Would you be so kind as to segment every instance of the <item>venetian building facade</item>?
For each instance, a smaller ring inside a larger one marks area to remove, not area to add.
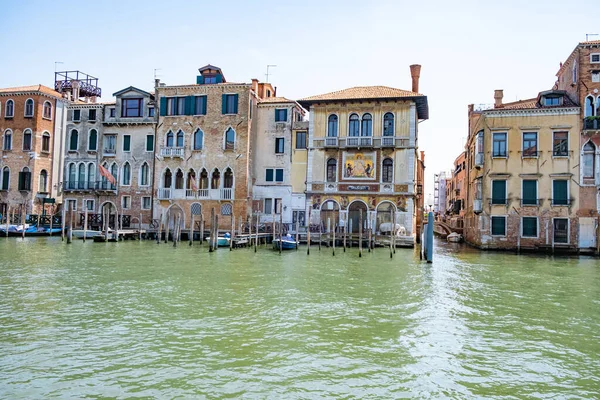
[[[579,135],[580,127],[579,108],[565,91],[552,90],[540,93],[537,98],[511,103],[502,103],[503,92],[498,89],[495,93],[495,106],[479,109],[469,106],[469,135],[466,146],[468,191],[466,201],[464,235],[467,242],[480,248],[499,249],[514,249],[575,248],[578,244],[579,166]]]
[[[219,225],[224,229],[231,226],[230,217],[246,219],[250,214],[252,206],[252,152],[250,143],[253,136],[252,127],[252,117],[256,110],[258,95],[253,92],[252,84],[227,82],[221,69],[210,64],[199,69],[196,84],[176,86],[166,86],[157,81],[156,94],[160,106],[156,137],[156,154],[154,179],[155,193],[153,218],[164,222],[166,217],[171,228],[178,215],[184,228],[189,230],[192,211],[196,222],[203,216],[207,224],[213,208],[219,219]]]
[[[580,236],[580,248],[597,247],[600,242],[598,227],[600,223],[600,40],[579,43],[567,58],[560,66],[555,84],[555,88],[566,91],[572,98],[577,100],[581,107],[580,111],[581,131],[580,129],[579,153],[581,158],[579,187],[580,197],[580,206],[578,211],[581,235]]]
[[[66,101],[59,92],[42,85],[0,89],[0,128],[2,157],[0,159],[0,213],[5,216],[9,207],[15,214],[20,215],[23,211],[27,214],[36,214],[49,213],[52,209],[43,206],[45,201],[51,199],[57,203],[61,202],[59,187],[62,157],[62,146],[64,139],[65,113]]]
[[[408,245],[414,244],[416,217],[416,182],[418,122],[428,118],[427,97],[418,93],[419,66],[411,66],[414,90],[408,91],[383,86],[355,87],[299,100],[300,104],[310,111],[309,138],[307,165],[307,209],[311,225],[321,224],[325,230],[346,226],[349,232],[358,232],[362,213],[363,230],[372,229],[375,234],[384,233],[392,227],[390,222],[395,219]]]

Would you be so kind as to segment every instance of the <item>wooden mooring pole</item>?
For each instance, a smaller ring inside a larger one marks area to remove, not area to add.
[[[215,215],[215,229],[214,227],[215,233],[214,238],[213,247],[215,251],[218,249],[218,241],[219,229],[219,225],[218,221],[219,219],[218,215]]]
[[[362,257],[362,233],[363,221],[362,210],[363,209],[359,210],[359,257]]]
[[[296,223],[296,233],[295,237],[296,247],[295,245],[297,251],[298,250],[299,244],[299,222],[297,218]]]
[[[162,232],[163,216],[162,212],[161,212],[158,223],[158,230],[156,239],[156,243],[159,244],[161,244],[160,243]]]
[[[211,210],[210,224],[209,233],[209,252],[213,252],[214,250],[213,246],[214,238],[214,229],[215,215],[214,206]]]
[[[194,235],[194,222],[195,224],[194,218],[194,214],[192,214],[191,217],[191,221],[189,235],[189,246],[191,246],[193,245]]]
[[[86,205],[84,213],[84,228],[83,237],[83,241],[85,244],[86,239],[88,224],[88,210]]]
[[[235,217],[232,209],[231,218],[231,231],[230,236],[229,247],[230,251],[232,251],[235,234]]]
[[[65,234],[66,216],[66,207],[63,206],[62,210],[61,221],[61,240],[64,241],[65,239]],[[8,228],[7,231],[8,233]]]

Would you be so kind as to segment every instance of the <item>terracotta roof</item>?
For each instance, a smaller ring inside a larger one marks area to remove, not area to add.
[[[529,109],[536,108],[537,102],[537,98],[531,98],[533,99],[521,100],[514,102],[508,103],[504,103],[501,107],[493,108],[496,109]]]
[[[555,108],[574,107],[578,107],[578,104],[571,99],[569,95],[565,91],[553,90],[545,91],[539,93],[537,98],[515,101],[516,102],[505,103],[500,106],[489,110],[489,111],[498,110],[506,110],[529,109],[546,109]],[[546,106],[541,104],[542,97],[547,95],[562,96],[563,100],[563,104],[552,106]]]
[[[37,91],[54,96],[58,97],[62,97],[61,94],[50,88],[40,84],[39,85],[23,86],[19,87],[5,88],[0,88],[0,93],[6,93],[27,92],[33,92]]]
[[[594,41],[588,41],[578,43],[581,45],[594,45],[599,44],[600,46],[600,40],[592,40]]]
[[[295,103],[295,100],[291,100],[287,98],[283,97],[269,97],[261,99],[260,99],[259,103]]]
[[[333,92],[309,97],[297,100],[303,107],[308,109],[311,104],[322,102],[347,101],[351,100],[404,99],[414,99],[417,104],[417,109],[420,119],[428,119],[428,105],[426,96],[415,92],[384,86],[359,86]]]

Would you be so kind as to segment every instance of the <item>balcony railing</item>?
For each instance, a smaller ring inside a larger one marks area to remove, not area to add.
[[[585,118],[584,121],[584,130],[600,130],[600,119],[596,118]]]
[[[115,156],[116,154],[116,149],[114,148],[104,148],[103,151],[103,155],[106,156]]]
[[[209,189],[201,189],[195,190],[191,189],[187,189],[185,195],[187,199],[207,199],[210,197],[209,194]]]
[[[232,200],[233,198],[233,189],[231,188],[223,188],[225,189],[220,189],[220,199],[225,200]]]
[[[362,136],[360,137],[325,137],[312,139],[314,148],[329,148],[333,147],[338,148],[357,148],[362,147],[385,148],[410,148],[410,138],[404,137],[387,136],[383,137]]]
[[[180,147],[162,147],[160,150],[160,156],[167,157],[176,157],[183,158],[184,156],[184,148]]]
[[[157,198],[160,200],[171,199],[172,197],[172,192],[170,188],[159,188],[157,191]]]
[[[95,181],[87,182],[89,181],[67,181],[63,183],[63,190],[66,191],[79,191],[94,190],[95,188]]]
[[[234,188],[208,189],[200,189],[196,190],[190,189],[182,189],[160,188],[157,191],[157,197],[159,200],[182,199],[229,200],[234,200]]]
[[[336,137],[328,137],[324,139],[324,147],[338,147],[338,138]]]
[[[99,191],[116,191],[117,187],[113,184],[107,180],[105,181],[101,180],[96,182],[95,189]]]

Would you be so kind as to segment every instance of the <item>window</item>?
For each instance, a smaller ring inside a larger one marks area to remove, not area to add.
[[[359,136],[360,132],[360,125],[359,116],[356,114],[351,114],[350,118],[349,119],[349,129],[348,136],[352,136],[354,137]]]
[[[553,235],[554,243],[567,244],[569,243],[569,220],[565,218],[555,218],[553,221],[554,234]]]
[[[140,185],[143,186],[148,186],[149,184],[149,167],[147,163],[143,163],[140,169]]]
[[[88,151],[96,151],[97,149],[97,130],[93,129],[92,128],[89,132],[88,137]]]
[[[116,115],[116,110],[113,106],[113,108],[110,108],[109,111],[110,118],[114,118]]]
[[[335,115],[330,115],[328,118],[328,127],[327,136],[330,137],[337,137],[338,135],[338,117]]]
[[[523,132],[523,157],[537,157],[537,132]]]
[[[50,153],[50,135],[48,132],[44,132],[42,138],[42,152]]]
[[[204,76],[204,84],[215,84],[217,83],[217,79],[216,76]]]
[[[123,196],[122,199],[122,209],[129,209],[131,204],[131,197],[129,196]]]
[[[208,181],[208,172],[205,170],[207,169],[202,169],[201,173],[200,174],[200,184],[199,189],[207,189],[209,188]]]
[[[78,147],[78,131],[74,129],[71,132],[69,146],[69,151],[77,151]]]
[[[278,182],[283,182],[284,170],[282,169],[276,169],[275,172],[275,181]]]
[[[88,112],[88,120],[91,121],[96,121],[97,115],[97,110],[94,109],[90,109]]]
[[[295,148],[298,149],[306,149],[307,147],[307,132],[303,131],[299,131],[297,132],[296,133],[296,144]]]
[[[560,96],[544,96],[544,106],[558,106],[562,104],[562,99],[564,99]]]
[[[504,133],[493,133],[493,150],[492,157],[507,157],[507,133],[503,132]]]
[[[193,149],[196,150],[202,150],[203,146],[203,131],[199,129],[194,133],[194,140]]]
[[[267,214],[271,214],[272,212],[272,199],[268,198],[264,199],[264,213]]]
[[[275,198],[274,201],[274,210],[275,214],[280,214],[282,210],[282,199],[280,198]]]
[[[230,203],[226,203],[221,205],[221,215],[226,216],[232,215],[232,204]]]
[[[177,133],[176,142],[176,147],[182,148],[184,145],[184,135],[183,131],[179,130]]]
[[[275,141],[275,153],[278,154],[283,154],[285,150],[284,147],[285,138],[276,138]]]
[[[491,232],[492,236],[505,236],[506,234],[506,216],[492,216],[491,219]]]
[[[394,114],[389,112],[384,115],[383,126],[383,136],[394,136]]]
[[[141,208],[144,210],[149,210],[151,207],[151,197],[147,196],[143,196],[145,197],[142,197]]]
[[[123,166],[122,171],[122,185],[129,186],[131,183],[131,169],[130,165],[127,161]]]
[[[538,205],[537,184],[537,180],[522,180],[522,205]]]
[[[204,96],[195,96],[195,104],[194,115],[206,115],[207,111],[207,96],[203,95]]]
[[[93,163],[89,163],[88,166],[88,188],[93,188],[94,186],[93,187],[95,180],[95,166]]]
[[[237,114],[238,110],[238,95],[236,94],[223,94],[222,97],[222,114]]]
[[[123,152],[130,152],[131,150],[131,136],[129,135],[123,135]]]
[[[27,117],[33,117],[34,111],[34,101],[31,99],[27,99],[25,105],[25,109],[24,116]]]
[[[592,81],[592,82],[597,83],[599,83],[600,81],[600,71],[593,71],[591,75]]]
[[[19,174],[18,190],[23,191],[30,191],[31,189],[31,173],[28,167],[25,167]]]
[[[4,134],[3,146],[3,150],[7,151],[12,149],[12,131],[7,129]]]
[[[368,113],[363,115],[361,123],[361,135],[364,136],[372,136],[372,118],[371,114],[368,114]]]
[[[105,135],[104,138],[104,153],[113,154],[116,152],[116,135]]]
[[[590,54],[590,62],[593,63],[600,63],[600,53],[594,53]]]
[[[270,168],[267,168],[266,171],[265,180],[268,182],[273,182],[274,180],[274,169]]]
[[[153,107],[149,107],[148,110],[148,116],[151,118],[155,116],[155,108]]]
[[[585,100],[584,116],[586,117],[590,117],[595,115],[594,99],[593,96],[587,96]]]
[[[47,102],[44,102],[43,111],[43,118],[47,119],[51,119],[52,117],[52,105],[49,101],[45,101]]]
[[[393,180],[393,163],[392,159],[388,158],[387,158],[383,160],[382,175],[382,182],[387,183],[391,183]]]
[[[184,189],[184,175],[181,169],[178,169],[176,173],[175,180],[175,189]]]
[[[31,150],[32,142],[32,133],[30,129],[26,129],[23,134],[23,150],[25,151],[29,151]]]
[[[522,231],[521,233],[522,237],[526,237],[535,238],[538,236],[538,221],[537,217],[522,217]]]
[[[85,169],[86,167],[84,163],[80,163],[78,167],[78,180],[77,178],[78,186],[76,186],[80,189],[85,189],[86,170]]]
[[[94,200],[93,200],[87,199],[89,200],[85,200],[85,209],[89,212],[93,212],[94,210]]]
[[[5,114],[5,118],[10,118],[14,117],[14,101],[10,99],[6,102]]]
[[[168,97],[167,100],[167,115],[169,116],[180,115],[184,115],[185,107],[185,98],[183,97]]]
[[[568,132],[553,132],[553,156],[568,156]]]
[[[8,167],[4,167],[2,171],[2,187],[1,185],[2,190],[6,191],[9,190],[10,182],[10,171]]]
[[[572,70],[572,83],[576,83],[577,81],[577,66],[576,61],[573,65]]]
[[[38,192],[43,193],[47,193],[48,174],[47,171],[43,169],[40,173],[39,179]]]
[[[173,132],[169,131],[166,136],[166,147],[173,147],[174,141],[174,136]]]
[[[234,150],[235,146],[235,132],[232,128],[228,128],[225,134],[225,140],[224,149],[227,150]]]
[[[147,135],[146,138],[146,151],[148,152],[152,152],[154,149],[154,135]]]
[[[143,100],[142,98],[123,98],[122,101],[122,117],[141,117],[143,116],[142,112]]]
[[[163,176],[163,188],[171,188],[172,184],[172,174],[170,170],[170,169],[167,168]]]
[[[76,122],[80,121],[81,117],[81,110],[73,110],[73,118],[72,120]]]
[[[492,180],[492,197],[491,204],[498,205],[502,205],[506,204],[506,180]]]
[[[569,181],[565,180],[553,180],[553,195],[552,204],[560,206],[563,205],[569,205],[568,190],[568,185]]]
[[[68,211],[73,210],[73,211],[77,209],[77,200],[75,199],[68,199],[66,202],[66,210]]]
[[[595,177],[595,146],[590,140],[583,146],[583,156],[582,160],[583,168],[583,178],[592,179]]]
[[[233,173],[231,169],[229,168],[227,168],[224,173],[224,177],[223,186],[225,188],[233,188]]]
[[[287,120],[287,114],[288,110],[286,109],[275,109],[275,122],[286,122]]]
[[[327,182],[336,182],[337,178],[337,162],[335,159],[331,158],[327,161],[326,174]]]

